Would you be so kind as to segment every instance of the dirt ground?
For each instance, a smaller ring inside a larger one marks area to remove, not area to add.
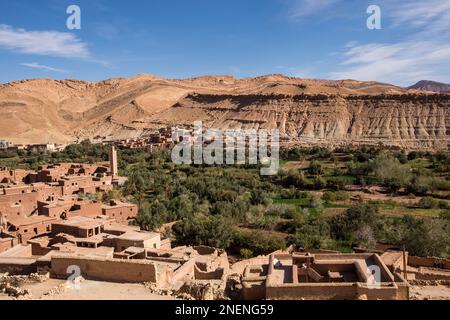
[[[450,286],[439,285],[437,286],[410,286],[410,299],[413,300],[450,300]]]
[[[21,289],[28,289],[31,293],[33,300],[171,300],[175,298],[168,296],[164,296],[151,293],[149,289],[142,284],[132,284],[114,283],[86,280],[81,282],[79,289],[66,287],[66,280],[50,279],[41,283],[28,283],[21,286]],[[0,293],[0,300],[8,300],[12,298]]]

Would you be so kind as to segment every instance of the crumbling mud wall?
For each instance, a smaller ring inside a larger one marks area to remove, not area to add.
[[[134,260],[112,259],[93,258],[73,256],[53,256],[51,262],[52,274],[57,277],[62,278],[66,278],[69,276],[67,272],[69,266],[79,266],[82,276],[87,279],[129,283],[152,282],[158,282],[157,272],[155,264],[149,261]]]
[[[31,258],[25,258],[5,257],[0,258],[0,273],[7,273],[11,275],[25,275],[37,272],[37,267],[36,260]]]
[[[413,267],[426,267],[433,268],[446,269],[450,270],[450,260],[442,258],[430,257],[423,257],[409,256],[408,259],[408,265],[412,266]]]
[[[301,284],[303,285],[295,284],[271,285],[266,287],[266,299],[287,300],[296,300],[300,299],[313,300],[353,300],[357,298],[357,290],[356,285],[349,283],[320,283],[316,284]]]
[[[225,272],[224,268],[217,268],[216,270],[210,271],[204,271],[200,269],[196,264],[194,267],[194,271],[195,279],[202,280],[209,280],[220,279],[224,276]]]

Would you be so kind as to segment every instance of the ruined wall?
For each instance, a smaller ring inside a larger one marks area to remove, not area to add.
[[[245,282],[243,282],[242,287],[241,295],[244,300],[261,300],[266,299],[266,293],[265,280],[249,280]]]
[[[194,259],[190,259],[177,269],[169,274],[169,276],[168,280],[172,283],[176,282],[177,281],[183,281],[183,280],[192,278],[194,275],[194,271],[195,261]]]
[[[67,268],[72,265],[80,266],[82,276],[88,279],[118,282],[134,283],[143,282],[157,282],[158,280],[156,266],[152,262],[136,260],[110,259],[93,258],[73,256],[53,256],[51,262],[52,272],[56,277],[65,278],[67,277]]]
[[[368,300],[397,300],[398,296],[398,287],[395,285],[381,283],[380,287],[374,288],[369,287],[365,284],[358,283],[356,287],[356,291],[357,297],[362,295],[366,295]]]
[[[450,260],[442,258],[430,257],[423,257],[409,256],[408,259],[408,265],[414,267],[428,267],[432,268],[449,269],[450,271]]]
[[[31,273],[35,273],[37,270],[36,259],[27,258],[5,257],[0,257],[0,273],[8,273],[11,275],[26,275]]]
[[[375,300],[379,299],[384,300],[395,300],[406,295],[404,288],[400,295],[397,285],[384,284],[379,288],[369,288],[366,286],[359,283],[315,283],[313,284],[299,284],[271,285],[266,287],[266,293],[267,299],[286,300],[296,300],[300,299],[313,300],[354,300],[362,295],[366,295],[368,300]]]
[[[357,298],[357,291],[356,284],[348,283],[325,283],[323,284],[300,284],[271,285],[266,287],[266,295],[267,299],[286,300],[297,300],[302,298],[308,300],[353,300]]]
[[[224,268],[219,268],[215,270],[211,271],[204,271],[200,269],[196,264],[194,267],[194,275],[196,280],[214,280],[214,279],[218,280],[222,278],[224,276],[225,272]]]

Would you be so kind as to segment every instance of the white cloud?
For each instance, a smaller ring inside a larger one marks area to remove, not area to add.
[[[48,71],[63,73],[70,73],[69,71],[62,69],[55,68],[50,66],[42,65],[36,62],[31,62],[33,63],[21,63],[21,65],[27,67],[36,69],[40,69]]]
[[[450,43],[444,43],[424,40],[420,41],[413,40],[393,44],[373,43],[362,45],[357,45],[350,48],[343,54],[343,61],[340,63],[344,70],[330,73],[329,77],[333,79],[345,79],[372,80],[384,82],[395,83],[401,85],[409,85],[419,80],[426,79],[448,82],[449,72],[444,66],[450,66]]]
[[[429,0],[425,1],[414,0],[405,2],[396,3],[389,5],[388,3],[386,12],[388,16],[392,18],[395,26],[404,25],[421,28],[426,32],[435,32],[446,31],[447,33],[450,28],[450,0]]]
[[[0,47],[19,52],[20,53],[52,56],[70,58],[78,58],[85,59],[90,57],[90,53],[87,45],[79,39],[76,35],[67,32],[49,31],[29,31],[12,27],[7,25],[0,25]]]
[[[329,7],[335,3],[340,0],[296,0],[292,1],[291,8],[291,17],[296,18],[300,18],[308,16],[313,15]]]
[[[398,28],[404,33],[403,39],[395,43],[373,43],[359,44],[355,42],[349,42],[344,48],[338,70],[329,74],[329,78],[338,79],[348,78],[360,80],[373,80],[393,83],[401,85],[409,85],[419,80],[427,79],[445,82],[449,82],[450,76],[450,31],[450,0],[410,0],[406,1],[382,1],[382,13],[391,23],[387,29]]]

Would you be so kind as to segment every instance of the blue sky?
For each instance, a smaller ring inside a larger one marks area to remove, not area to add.
[[[450,83],[450,0],[371,0],[229,0],[225,1],[209,0],[96,0],[84,1],[46,0],[40,1],[0,0],[0,82],[31,78],[73,78],[94,81],[115,77],[129,77],[143,72],[169,78],[182,78],[214,74],[229,74],[239,78],[275,73],[308,78],[374,80],[407,86],[423,78]],[[369,30],[366,26],[367,8],[372,3],[381,7],[382,30]],[[66,8],[73,4],[81,7],[81,30],[68,30]]]

